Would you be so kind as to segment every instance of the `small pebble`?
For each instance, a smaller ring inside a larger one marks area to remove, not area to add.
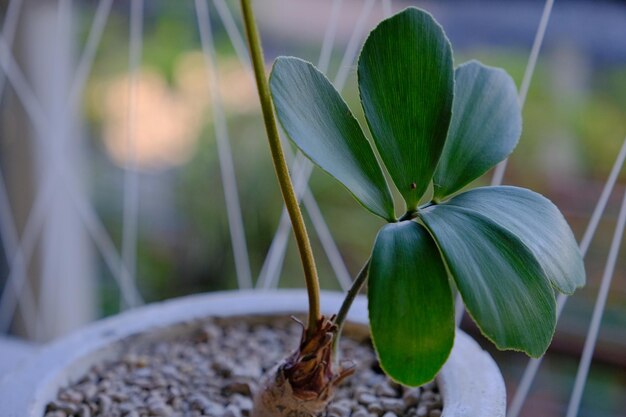
[[[376,395],[386,397],[396,397],[397,395],[397,391],[386,382],[376,386],[375,391]]]
[[[418,405],[419,402],[421,397],[421,390],[418,388],[413,388],[411,389],[407,389],[404,394],[403,397],[403,401],[405,405],[406,408],[412,407]]]
[[[432,391],[437,388],[436,383],[434,380],[432,381],[427,383],[422,386],[423,389],[426,390]]]
[[[341,404],[337,403],[332,403],[328,406],[327,410],[331,415],[335,415],[339,417],[349,417],[351,413],[351,408]]]
[[[59,410],[55,410],[55,411],[46,412],[45,417],[67,417],[67,414]]]
[[[231,403],[233,404],[243,411],[251,411],[253,407],[253,402],[251,398],[249,397],[238,394],[234,394],[231,398]]]
[[[92,415],[92,413],[90,407],[84,404],[81,406],[80,415],[82,417],[91,417]]]
[[[242,413],[240,409],[236,406],[232,404],[227,406],[223,414],[221,415],[224,417],[242,417]]]
[[[252,394],[257,389],[262,375],[294,350],[300,340],[301,327],[292,320],[282,317],[263,322],[226,319],[214,319],[185,324],[190,330],[188,334],[180,333],[174,338],[136,338],[123,345],[125,352],[119,360],[96,364],[74,385],[62,388],[55,399],[47,405],[45,417],[206,417],[250,417],[253,406]],[[341,343],[342,357],[346,359],[346,366],[354,367],[355,373],[337,388],[333,401],[320,417],[442,417],[442,402],[435,381],[420,388],[405,388],[387,378],[382,371],[370,345],[344,337]]]
[[[248,396],[251,396],[252,389],[249,383],[240,381],[233,381],[233,382],[226,384],[224,388],[225,391],[231,393],[235,393]]]
[[[426,390],[422,395],[422,400],[427,401],[434,401],[436,397],[436,395],[433,391],[429,390]]]
[[[96,396],[96,395],[98,391],[97,386],[91,382],[89,382],[85,384],[78,387],[76,388],[83,394],[83,398],[89,400]]]
[[[425,406],[422,405],[418,407],[416,411],[416,416],[419,417],[426,417],[428,413],[428,408]]]
[[[384,409],[381,403],[377,402],[369,403],[367,408],[369,412],[376,414],[381,414],[384,410]]]
[[[53,410],[60,411],[66,414],[75,414],[79,412],[80,408],[78,404],[72,403],[67,402],[59,400],[55,400],[48,405],[49,408]]]
[[[402,399],[398,399],[383,397],[381,400],[381,405],[385,411],[391,411],[398,414],[402,413],[404,411],[405,407],[404,401]]]
[[[225,411],[225,410],[224,406],[216,402],[211,402],[209,405],[201,410],[204,414],[210,415],[221,416]]]
[[[70,389],[69,390],[61,391],[59,394],[59,399],[69,402],[78,404],[82,402],[83,400],[83,394],[78,391]]]
[[[149,407],[149,411],[151,416],[157,416],[162,417],[169,416],[171,415],[173,411],[170,407],[166,405],[161,404],[153,407]]]
[[[359,395],[357,399],[358,402],[362,404],[366,405],[377,402],[378,398],[374,395],[369,393],[364,393],[360,395]]]

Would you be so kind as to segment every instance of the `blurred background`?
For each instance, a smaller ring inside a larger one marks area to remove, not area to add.
[[[1,22],[0,63],[0,330],[8,341],[47,342],[91,321],[141,304],[199,292],[260,286],[302,287],[301,267],[292,241],[288,242],[282,266],[280,250],[268,256],[281,217],[282,203],[269,157],[260,110],[242,43],[239,4],[232,0],[189,1],[2,0],[0,4]],[[626,1],[555,1],[525,102],[523,134],[505,172],[504,183],[531,188],[550,198],[563,211],[578,239],[582,238],[626,136]],[[268,66],[277,55],[294,55],[319,64],[343,91],[343,96],[364,124],[358,98],[354,60],[367,32],[389,13],[411,4],[427,9],[442,23],[453,45],[456,65],[473,58],[506,69],[520,86],[545,5],[543,1],[264,0],[255,2]],[[602,277],[626,186],[626,170],[621,170],[586,256],[588,285],[570,298],[562,314],[554,341],[522,410],[524,416],[564,416]],[[305,198],[305,209],[324,289],[339,290],[368,257],[380,221],[367,213],[330,177],[314,169]],[[626,248],[620,248],[579,417],[626,416]],[[486,342],[503,371],[511,399],[527,361],[522,354],[497,352]],[[470,319],[465,319],[462,326],[483,341]],[[490,184],[491,172],[477,183]]]

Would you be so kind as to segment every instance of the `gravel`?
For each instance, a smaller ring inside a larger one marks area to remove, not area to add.
[[[57,398],[47,405],[45,417],[138,417],[157,416],[180,417],[247,417],[251,415],[252,396],[262,375],[295,348],[299,340],[301,329],[297,323],[286,318],[267,317],[242,320],[216,318],[188,324],[188,330],[180,334],[129,339],[122,344],[123,354],[116,360],[93,366],[82,379],[58,392]],[[341,340],[341,358],[353,358],[356,372],[339,387],[333,400],[327,408],[324,417],[440,417],[442,412],[442,399],[434,382],[419,388],[405,388],[389,380],[380,369],[369,340],[353,340],[348,332]]]

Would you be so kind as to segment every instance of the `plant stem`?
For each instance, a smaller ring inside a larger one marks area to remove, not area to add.
[[[309,313],[307,330],[310,336],[317,330],[318,322],[321,315],[320,308],[319,282],[311,245],[301,211],[296,197],[281,144],[264,67],[264,59],[259,36],[250,0],[241,0],[244,23],[260,101],[274,167],[284,201],[291,221],[303,267],[309,302]]]
[[[368,276],[370,260],[369,258],[356,277],[346,295],[334,322],[337,327],[337,331],[333,343],[333,353],[336,353],[340,336],[344,326],[345,320],[354,300],[362,288]]]
[[[417,217],[418,211],[417,209],[413,210],[410,210],[405,213],[398,221],[402,222],[403,221],[411,220]]]

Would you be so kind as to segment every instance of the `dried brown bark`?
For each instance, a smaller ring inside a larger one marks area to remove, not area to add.
[[[314,334],[307,336],[308,331],[304,327],[300,344],[297,350],[269,372],[260,389],[255,395],[252,417],[311,417],[319,415],[326,407],[333,396],[335,387],[341,383],[345,378],[353,373],[352,367],[342,368],[335,373],[332,342],[337,333],[337,327],[334,323],[332,317],[329,319],[322,316],[319,320],[317,330]]]

